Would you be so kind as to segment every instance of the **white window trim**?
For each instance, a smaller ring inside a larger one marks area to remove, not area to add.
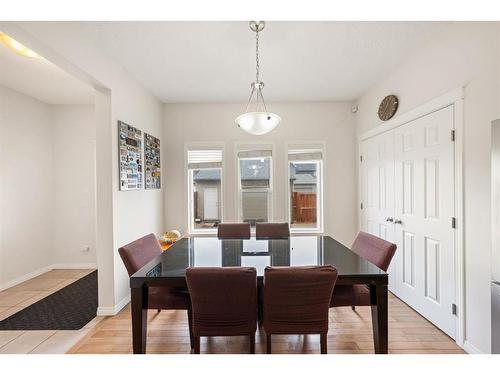
[[[225,166],[226,150],[225,143],[219,142],[188,142],[184,144],[184,179],[185,183],[184,188],[184,200],[187,206],[185,221],[188,235],[215,235],[217,232],[217,228],[203,229],[198,229],[194,228],[191,218],[194,218],[192,210],[192,183],[191,174],[188,168],[188,150],[209,149],[222,149],[221,190],[220,195],[221,199],[220,204],[221,218],[221,222],[225,221],[224,202]]]
[[[294,141],[292,142],[285,142],[284,154],[285,153],[284,159],[287,171],[286,172],[285,186],[286,198],[285,217],[290,226],[290,233],[295,235],[300,234],[324,234],[325,227],[324,212],[324,200],[326,188],[324,172],[326,169],[325,165],[327,161],[326,154],[326,141]],[[320,180],[318,186],[318,192],[317,205],[320,207],[318,217],[318,224],[316,228],[291,228],[291,221],[290,213],[291,209],[291,197],[290,184],[289,151],[295,149],[321,149],[322,153],[322,159],[319,164],[320,170]]]
[[[235,150],[234,154],[235,158],[235,174],[237,179],[236,183],[237,189],[236,199],[237,215],[237,219],[239,222],[243,222],[242,213],[242,200],[241,177],[238,153],[239,151],[256,150],[271,150],[270,177],[271,178],[268,197],[268,222],[274,222],[274,207],[275,203],[274,194],[274,186],[276,163],[275,142],[237,142],[235,145]],[[252,233],[255,233],[255,227],[251,228]]]

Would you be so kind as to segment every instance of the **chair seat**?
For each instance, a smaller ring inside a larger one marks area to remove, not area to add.
[[[190,297],[187,289],[183,288],[161,287],[149,287],[148,308],[151,309],[189,309],[190,305]]]
[[[336,285],[333,292],[333,297],[331,303],[331,307],[352,306],[370,306],[370,295],[369,286],[362,284],[357,285]]]

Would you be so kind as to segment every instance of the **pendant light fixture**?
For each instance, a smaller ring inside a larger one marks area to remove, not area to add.
[[[268,133],[280,124],[281,120],[280,116],[267,110],[262,91],[264,84],[260,79],[259,50],[259,33],[265,28],[265,21],[251,21],[249,24],[250,28],[256,35],[256,80],[251,83],[251,92],[245,112],[236,118],[235,123],[243,130],[253,135],[262,135]]]

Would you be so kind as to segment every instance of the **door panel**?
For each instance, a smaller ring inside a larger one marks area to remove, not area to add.
[[[414,246],[414,234],[407,231],[403,231],[403,240],[402,244],[403,260],[403,275],[402,279],[404,284],[414,290],[415,286],[414,272],[415,266],[415,259],[414,255],[415,251]]]
[[[440,257],[440,246],[439,241],[425,237],[425,262],[426,266],[425,271],[425,296],[430,299],[437,303],[440,303],[439,282],[441,278],[440,271],[439,263]]]
[[[413,215],[414,211],[414,172],[413,161],[404,161],[402,169],[403,177],[403,184],[402,188],[403,200],[403,207],[402,212],[406,215]]]
[[[425,209],[425,219],[439,219],[439,189],[438,185],[439,177],[439,159],[425,159],[424,164],[425,192],[424,191]]]

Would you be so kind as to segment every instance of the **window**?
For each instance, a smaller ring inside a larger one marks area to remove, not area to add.
[[[222,186],[223,170],[222,166],[223,154],[223,149],[190,149],[187,151],[188,173],[188,208],[189,216],[188,228],[190,233],[214,232],[217,226],[222,220]]]
[[[272,152],[269,148],[262,150],[247,150],[238,152],[239,188],[240,206],[239,204],[240,220],[243,222],[249,222],[253,227],[258,222],[267,222],[271,219],[272,191]]]
[[[292,231],[310,232],[322,232],[322,166],[323,154],[322,149],[308,149],[304,148],[300,149],[289,148],[288,152],[289,188],[289,210],[290,226]]]

